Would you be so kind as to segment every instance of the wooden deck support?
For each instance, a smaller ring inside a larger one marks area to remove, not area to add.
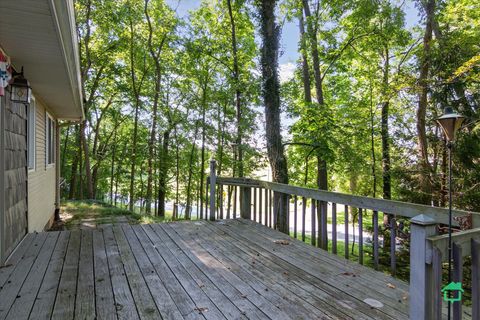
[[[241,186],[240,189],[240,214],[241,218],[246,219],[250,219],[251,217],[251,187]]]
[[[433,314],[432,296],[433,272],[432,264],[426,264],[428,251],[426,242],[427,238],[436,234],[436,221],[429,217],[424,215],[415,216],[411,221],[411,233],[410,256],[410,283],[415,284],[410,286],[410,315],[411,319],[434,319]]]

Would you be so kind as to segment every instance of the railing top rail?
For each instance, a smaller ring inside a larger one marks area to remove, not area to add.
[[[473,229],[457,232],[452,233],[452,242],[462,248],[462,256],[467,256],[471,255],[471,249],[472,241],[477,241],[475,242],[480,243],[480,228]],[[438,235],[427,238],[427,250],[426,263],[431,263],[433,254],[432,253],[433,248],[439,249],[442,254],[442,260],[445,261],[447,260],[447,256],[449,244],[449,234],[444,234],[442,235]]]
[[[389,213],[411,218],[423,214],[432,218],[436,223],[448,224],[448,209],[418,204],[360,196],[296,186],[247,178],[243,178],[217,177],[217,184],[251,187],[260,187],[277,192],[328,202],[347,205],[351,206],[380,212]],[[453,210],[452,212],[454,217],[463,217],[472,214],[472,220],[473,226],[480,227],[480,213],[460,210]],[[458,226],[458,222],[454,221],[454,225]]]

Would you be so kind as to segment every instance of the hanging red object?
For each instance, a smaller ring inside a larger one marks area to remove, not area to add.
[[[7,56],[0,47],[0,96],[4,96],[5,94],[5,88],[8,86],[12,76],[12,70],[10,60],[8,56]]]

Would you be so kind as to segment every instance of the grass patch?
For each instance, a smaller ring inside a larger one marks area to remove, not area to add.
[[[62,202],[61,209],[62,218],[64,221],[66,229],[73,229],[81,223],[90,223],[93,225],[117,223],[121,217],[125,217],[128,223],[133,224],[145,224],[172,221],[172,212],[167,211],[165,217],[160,217],[151,215],[136,213],[130,211],[126,209],[115,207],[99,201],[77,201],[74,200]],[[122,222],[126,222],[123,218]]]

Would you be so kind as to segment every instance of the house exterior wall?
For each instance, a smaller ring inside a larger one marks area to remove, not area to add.
[[[35,168],[28,171],[28,232],[38,231],[37,232],[43,231],[50,226],[53,219],[55,208],[56,174],[56,164],[46,165],[46,120],[48,109],[37,97],[35,105],[36,105],[35,122]],[[50,116],[54,115],[49,112]]]
[[[3,259],[7,257],[24,236],[27,230],[27,107],[22,104],[14,103],[10,101],[10,92],[6,89],[1,105],[1,119],[2,123],[1,127],[3,139],[3,171],[2,202],[1,219],[2,233],[2,251]]]

